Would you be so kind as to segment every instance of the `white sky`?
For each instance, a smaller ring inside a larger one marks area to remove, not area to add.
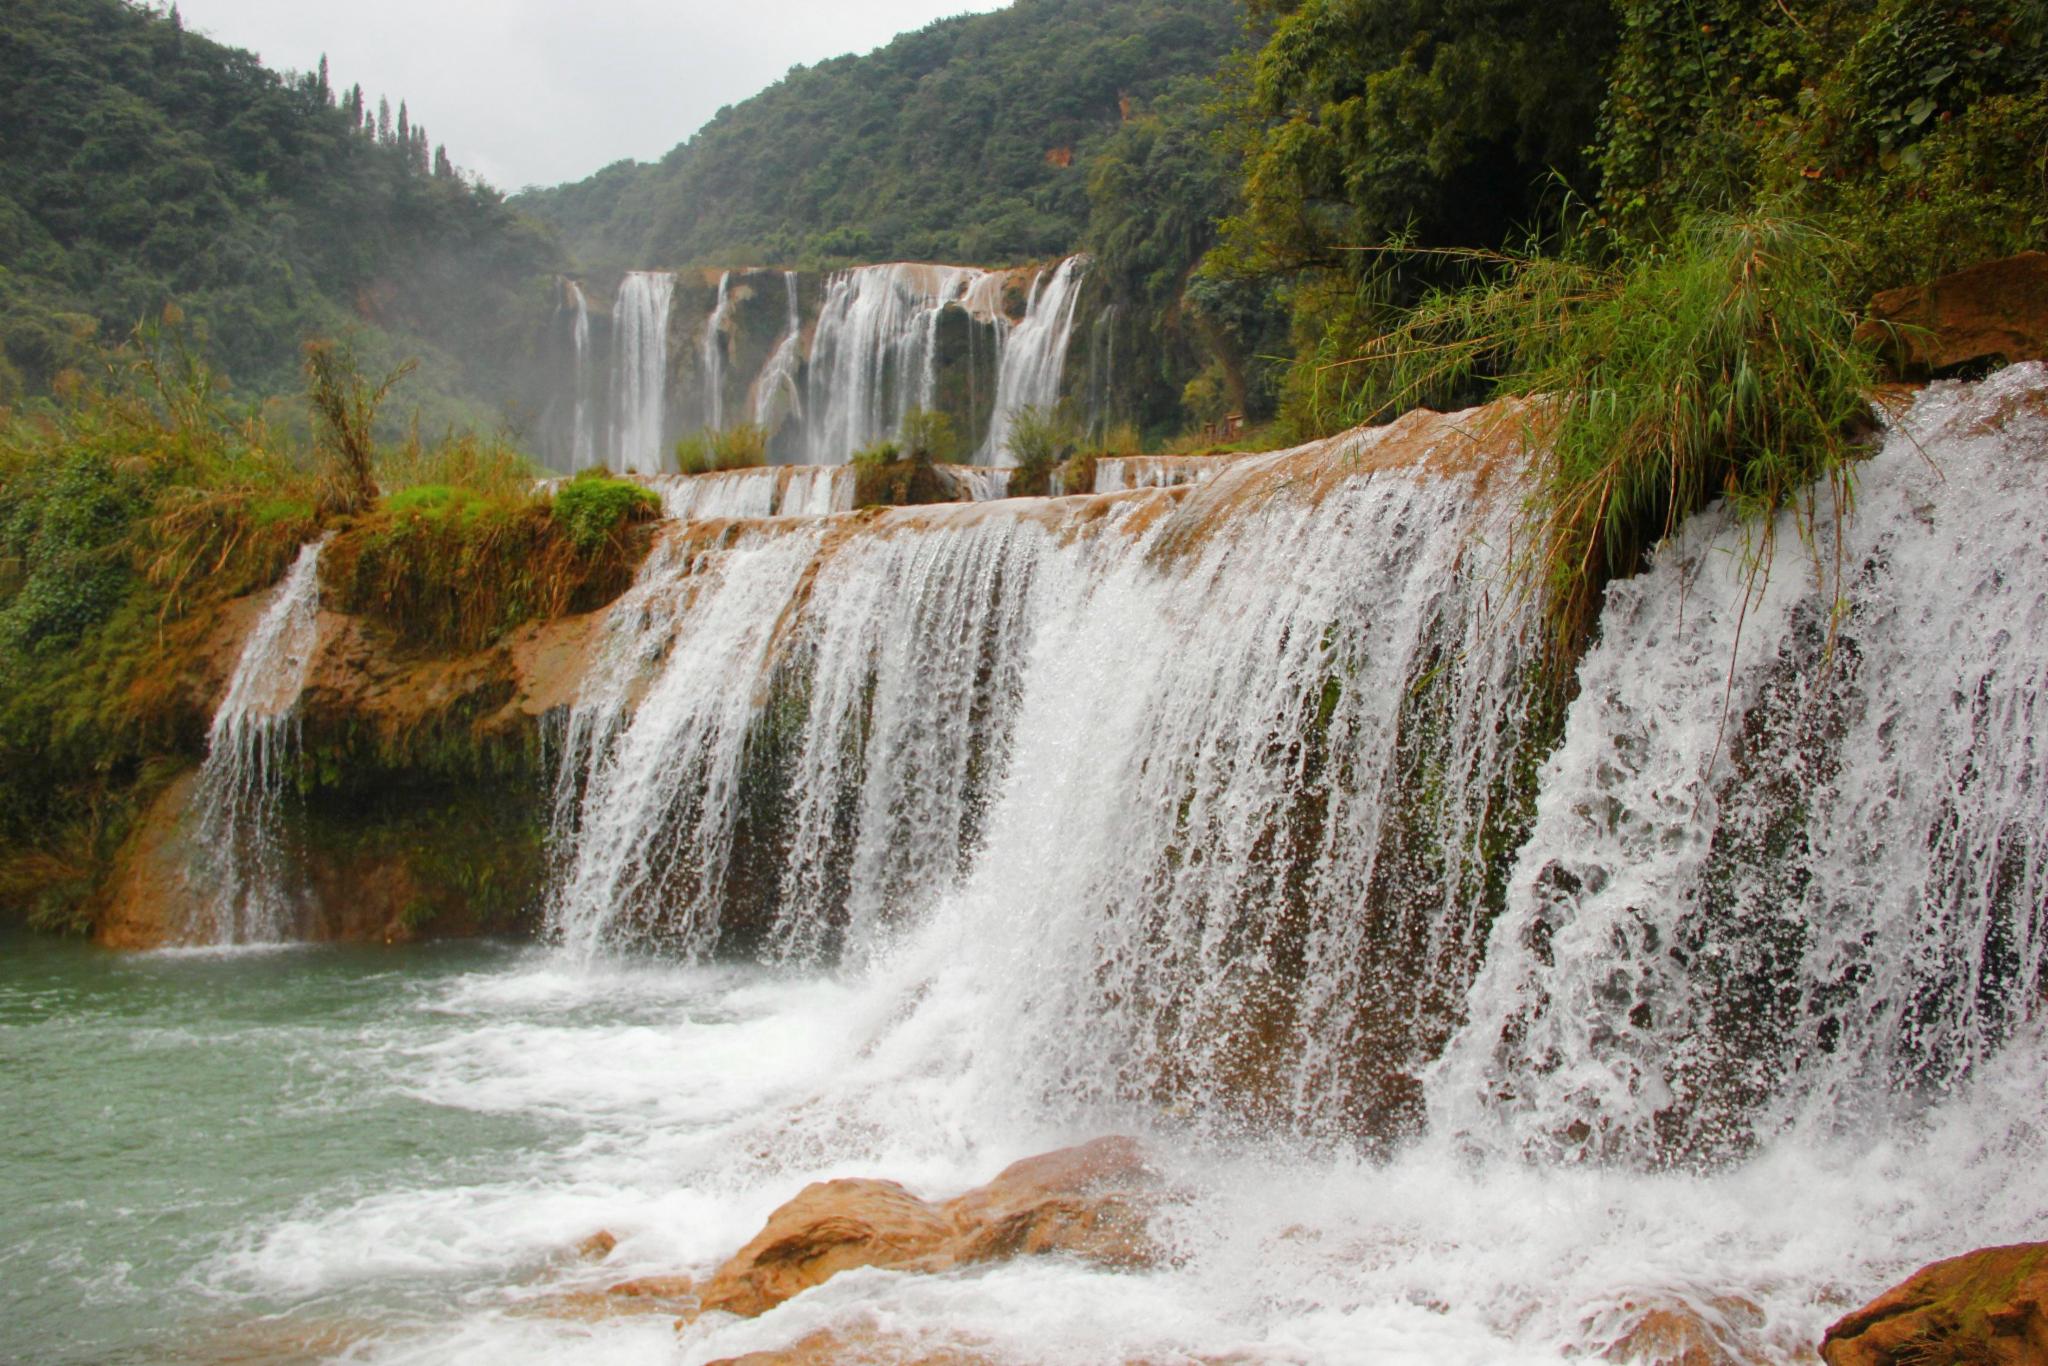
[[[380,93],[389,97],[395,113],[401,98],[456,163],[507,191],[580,178],[622,157],[653,160],[694,132],[723,105],[736,103],[779,79],[793,65],[871,49],[941,16],[1003,8],[1005,0],[526,0],[178,0],[185,25],[225,43],[254,50],[274,69],[312,70],[325,52],[337,92],[360,81],[372,110]]]

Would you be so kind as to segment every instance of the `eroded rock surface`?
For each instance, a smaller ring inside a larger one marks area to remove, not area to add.
[[[2048,1242],[1986,1249],[1932,1264],[1862,1308],[1842,1318],[1828,1330],[1819,1352],[1828,1366],[1930,1366],[1934,1363],[1968,1363],[1972,1366],[2048,1366]]]
[[[703,1289],[701,1309],[754,1317],[845,1270],[867,1266],[930,1272],[1023,1256],[1065,1254],[1113,1267],[1143,1267],[1161,1256],[1146,1227],[1158,1182],[1134,1139],[1110,1137],[1014,1163],[989,1184],[940,1204],[926,1202],[892,1181],[855,1179],[813,1183],[772,1214],[766,1227],[716,1273]]]
[[[2048,359],[2048,253],[2027,252],[2008,258],[1974,265],[1926,284],[1879,293],[1871,301],[1868,320],[1857,329],[1857,340],[1876,347],[1896,374],[1916,379],[1978,361],[2001,360],[2009,363]]]

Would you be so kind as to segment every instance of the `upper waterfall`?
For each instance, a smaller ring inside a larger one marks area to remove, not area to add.
[[[669,324],[675,281],[671,274],[656,272],[630,272],[621,281],[613,314],[614,353],[612,446],[610,463],[614,469],[650,473],[663,469],[668,460],[667,435]]]
[[[1025,315],[1014,328],[999,327],[997,379],[990,426],[975,461],[984,465],[1010,465],[1007,441],[1015,414],[1026,407],[1048,410],[1059,400],[1082,283],[1089,261],[1086,256],[1074,256],[1034,279]]]

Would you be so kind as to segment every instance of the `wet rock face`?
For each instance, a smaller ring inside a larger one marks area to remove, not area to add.
[[[718,1271],[702,1291],[702,1310],[756,1316],[845,1270],[869,1266],[931,1273],[1022,1256],[1065,1254],[1113,1267],[1151,1266],[1161,1256],[1147,1229],[1148,1212],[1157,1195],[1157,1180],[1133,1139],[1111,1137],[1015,1163],[987,1185],[939,1205],[926,1202],[892,1181],[853,1179],[814,1183],[773,1213],[766,1227]]]
[[[1930,1265],[1869,1304],[1841,1319],[1828,1330],[1819,1351],[1828,1366],[1924,1366],[1928,1363],[1969,1363],[1973,1366],[2048,1366],[2048,1242],[1986,1249]]]
[[[2048,253],[2031,252],[1972,266],[1923,285],[1882,292],[1871,301],[1868,320],[1857,329],[1856,340],[1877,347],[1895,373],[1907,378],[1922,378],[1974,362],[2048,360]]]

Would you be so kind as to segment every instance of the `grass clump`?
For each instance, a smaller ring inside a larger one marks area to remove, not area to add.
[[[580,552],[591,555],[599,551],[629,523],[657,518],[662,505],[655,492],[633,481],[605,476],[601,472],[587,471],[559,489],[552,503],[552,517]]]
[[[1038,496],[1050,493],[1055,471],[1079,453],[1080,439],[1070,411],[1061,408],[1047,409],[1026,405],[1012,415],[1004,446],[1013,466],[1009,487],[1012,496]]]
[[[759,467],[767,464],[768,432],[763,428],[749,423],[726,429],[701,431],[678,441],[674,450],[678,472],[691,475]]]
[[[1648,548],[1709,499],[1723,495],[1758,532],[1757,555],[1768,553],[1773,513],[1789,506],[1812,512],[1811,490],[1827,486],[1844,508],[1874,376],[1872,357],[1854,346],[1836,275],[1836,242],[1811,228],[1786,219],[1705,217],[1689,221],[1655,248],[1598,261],[1584,251],[1559,255],[1462,253],[1483,272],[1477,284],[1432,292],[1389,333],[1364,348],[1360,390],[1390,411],[1469,391],[1475,377],[1490,377],[1496,394],[1541,397],[1545,438],[1518,559],[1524,586],[1541,594],[1553,644],[1569,657],[1586,639],[1607,578],[1634,572]]]

